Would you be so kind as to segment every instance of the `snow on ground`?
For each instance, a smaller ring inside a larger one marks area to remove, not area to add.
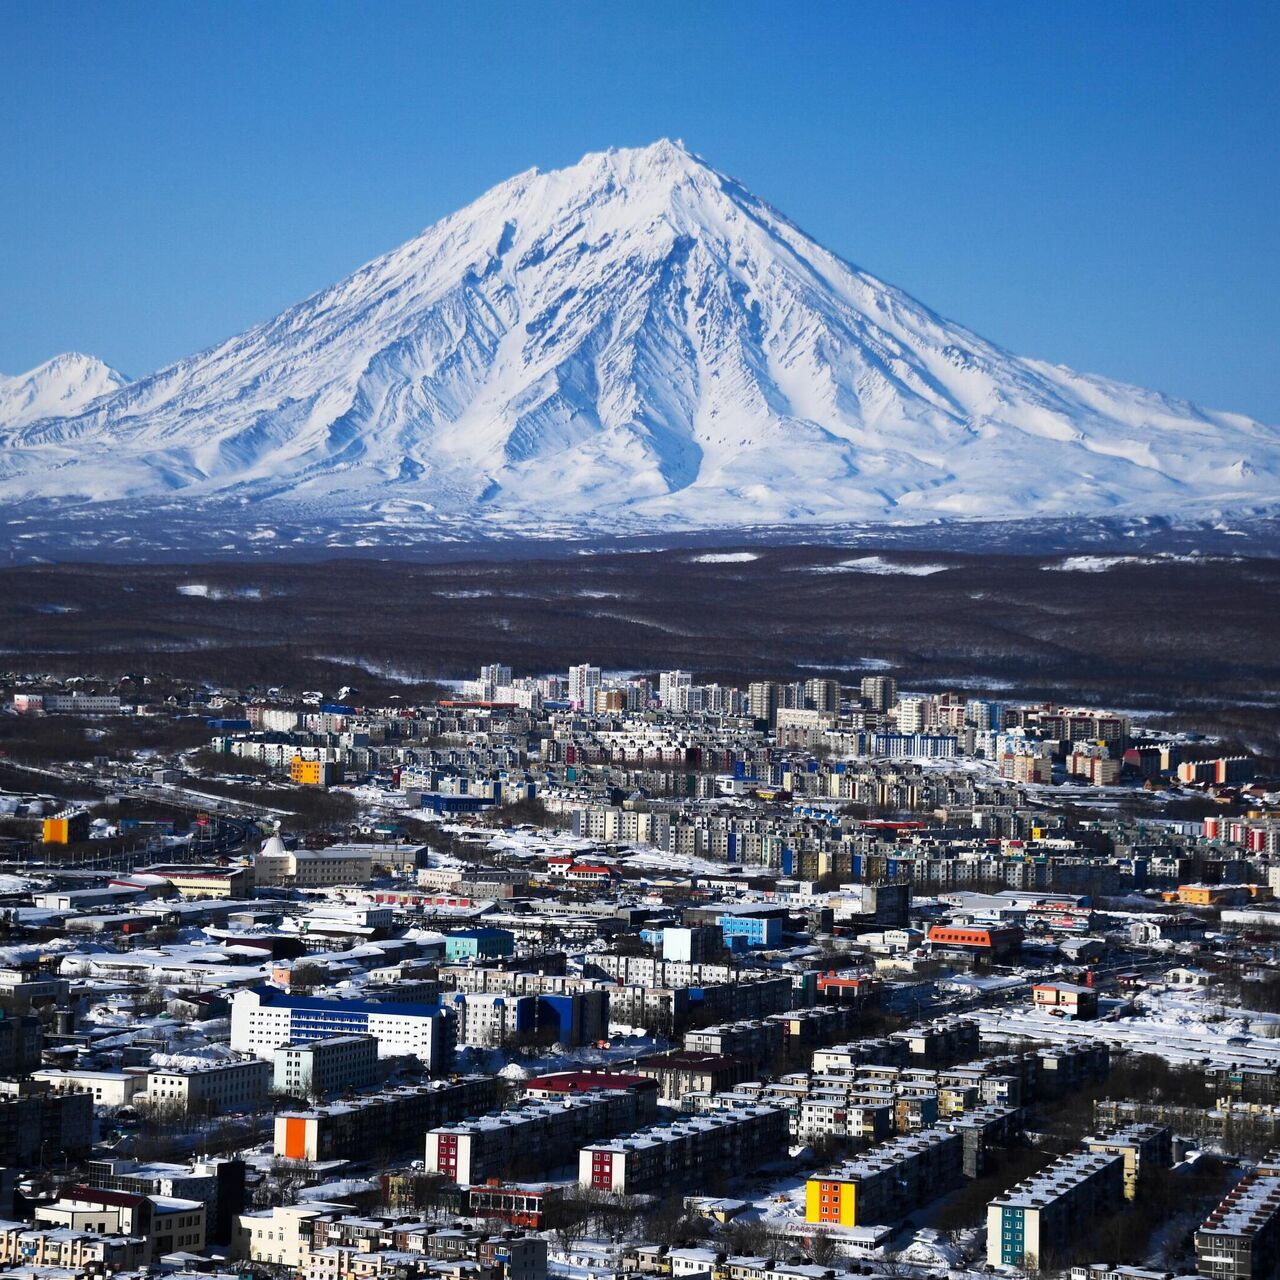
[[[1097,573],[1104,572],[1123,565],[1147,565],[1159,563],[1157,559],[1152,557],[1079,555],[1065,558],[1060,562],[1044,565],[1043,569],[1047,571]]]
[[[690,562],[706,564],[735,563],[743,563],[755,561],[759,558],[758,553],[744,552],[707,553],[693,557]]]
[[[1280,1025],[1280,1018],[1223,1005],[1209,990],[1172,991],[1164,988],[1151,988],[1136,997],[1134,1017],[1069,1023],[1033,1009],[979,1010],[972,1015],[978,1020],[984,1039],[1043,1039],[1061,1043],[1076,1039],[1094,1039],[1136,1052],[1154,1054],[1174,1063],[1212,1062],[1226,1064],[1280,1066],[1280,1038],[1254,1034],[1257,1028],[1273,1029]]]
[[[1079,555],[1065,557],[1059,561],[1041,566],[1046,571],[1101,573],[1121,566],[1134,565],[1179,564],[1202,564],[1225,560],[1233,561],[1235,557],[1204,556],[1195,553],[1186,555],[1164,554],[1153,556],[1119,555],[1106,556],[1096,555]]]
[[[902,563],[890,561],[880,556],[872,555],[842,561],[832,565],[814,566],[804,571],[815,573],[833,573],[856,572],[880,575],[928,576],[948,570],[951,566],[943,564],[915,563]]]

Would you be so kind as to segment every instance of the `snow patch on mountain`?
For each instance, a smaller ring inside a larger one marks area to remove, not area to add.
[[[768,204],[678,144],[664,141],[645,148],[594,153],[566,170],[521,173],[350,276],[246,333],[76,407],[0,409],[0,501],[169,499],[216,504],[227,519],[321,518],[362,527],[361,546],[376,543],[376,527],[482,525],[503,536],[542,531],[755,526],[873,520],[997,519],[1272,510],[1280,493],[1280,431],[1247,419],[1007,352],[824,249]]]

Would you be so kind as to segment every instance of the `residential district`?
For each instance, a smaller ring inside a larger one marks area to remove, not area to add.
[[[1057,1275],[1096,1280],[1178,1275],[1260,1280],[1280,1274],[1280,789],[1270,762],[1222,740],[1107,709],[900,691],[891,674],[727,688],[675,670],[651,679],[576,665],[564,676],[521,679],[498,663],[417,706],[398,696],[367,706],[357,691],[183,688],[157,677],[6,677],[0,808],[0,1278],[298,1276],[300,1280],[705,1277],[709,1280],[838,1280],[843,1276]]]

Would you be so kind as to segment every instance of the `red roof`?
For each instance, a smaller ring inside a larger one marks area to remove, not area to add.
[[[74,1201],[80,1201],[127,1208],[137,1208],[146,1203],[147,1197],[141,1195],[111,1190],[93,1188],[83,1185],[77,1185],[69,1188],[64,1192],[65,1198]]]
[[[656,1082],[647,1077],[614,1072],[571,1071],[550,1074],[528,1081],[526,1087],[566,1093],[586,1092],[595,1089],[614,1089],[619,1090],[656,1088]]]

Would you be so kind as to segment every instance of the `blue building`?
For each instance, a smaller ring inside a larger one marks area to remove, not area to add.
[[[514,934],[507,930],[489,927],[479,927],[452,932],[445,937],[445,963],[463,963],[474,960],[498,958],[514,954]]]
[[[730,949],[772,948],[780,945],[782,934],[781,919],[771,916],[755,916],[726,914],[718,919],[725,946]]]

